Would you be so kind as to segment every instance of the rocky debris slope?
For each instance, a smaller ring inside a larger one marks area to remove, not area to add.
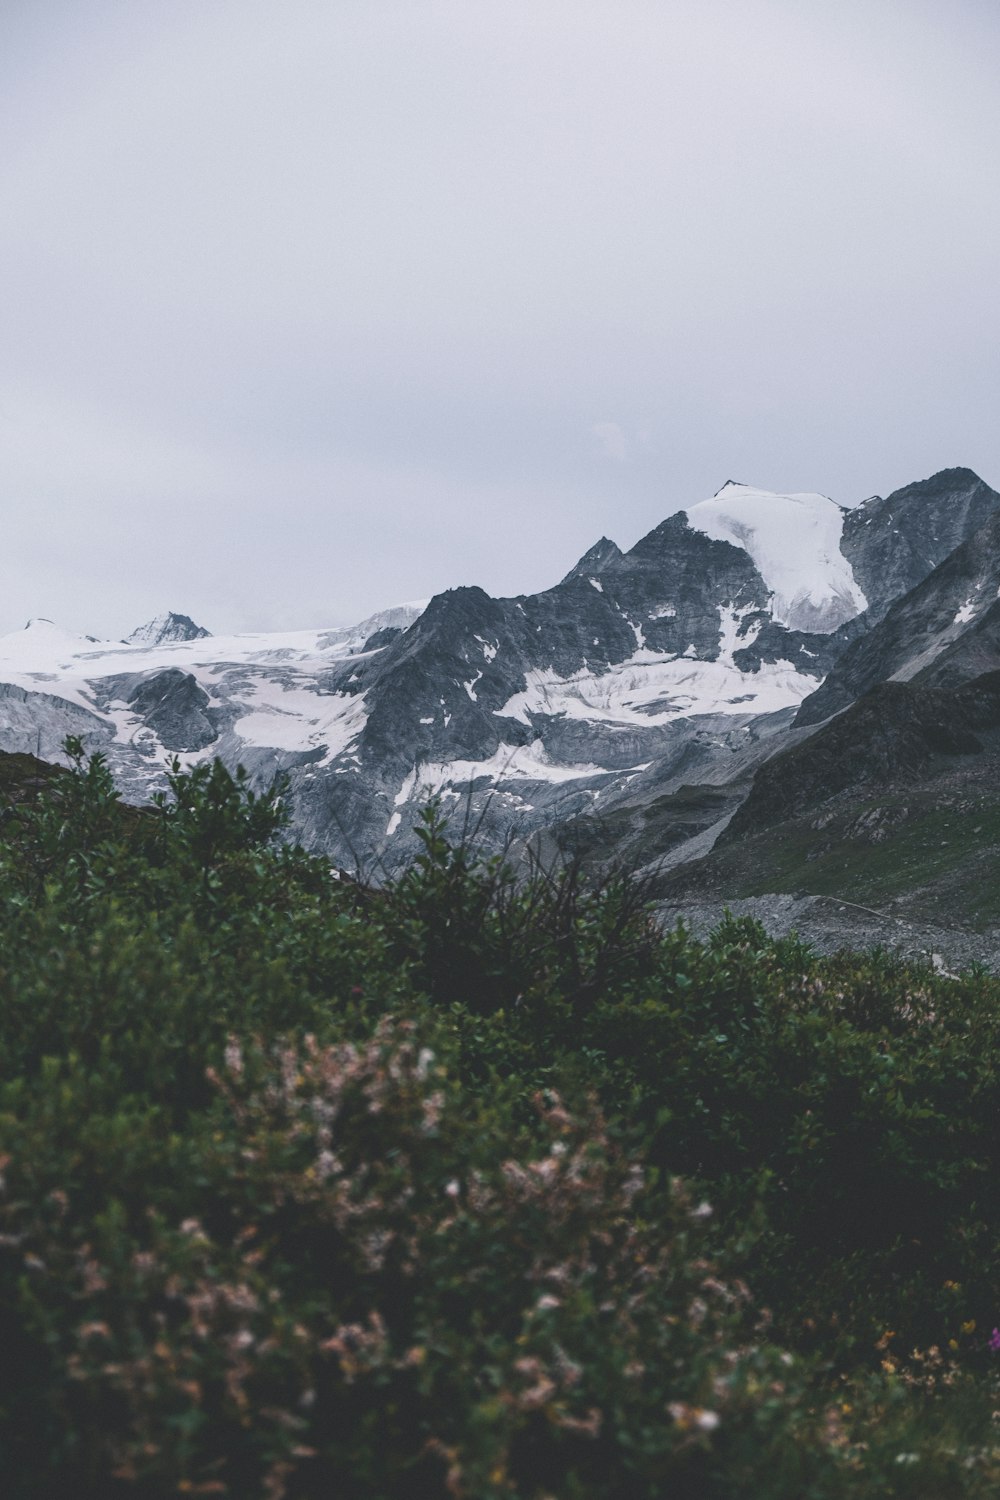
[[[926,962],[939,973],[957,973],[977,964],[993,972],[1000,968],[1000,926],[979,932],[883,912],[833,896],[770,895],[715,901],[663,904],[656,909],[659,921],[669,928],[681,922],[697,937],[706,937],[727,916],[758,920],[771,936],[795,935],[818,953],[830,954],[843,950],[883,949],[905,958]]]

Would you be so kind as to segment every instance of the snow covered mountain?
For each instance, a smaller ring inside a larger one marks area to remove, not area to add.
[[[284,752],[314,757],[317,749],[334,756],[350,738],[355,698],[328,694],[324,682],[331,665],[363,653],[370,637],[394,636],[418,618],[426,600],[382,610],[356,626],[298,632],[215,637],[183,616],[165,615],[136,631],[124,643],[73,634],[40,617],[0,638],[0,750],[25,750],[58,762],[66,734],[78,734],[90,749],[101,749],[108,757],[128,798],[140,802],[163,783],[166,766],[176,753],[187,763],[217,755],[233,765],[240,762],[266,779]]]
[[[775,622],[795,630],[829,633],[867,608],[868,602],[841,547],[846,509],[827,497],[816,493],[774,494],[730,481],[711,498],[688,509],[689,524],[709,536],[745,548],[772,594],[771,613]]]
[[[125,639],[125,644],[155,646],[177,641],[185,641],[205,638],[211,635],[209,631],[199,626],[188,616],[171,612],[166,612],[133,631]]]
[[[842,656],[886,608],[886,536],[901,533],[904,562],[896,574],[910,589],[936,565],[935,551],[963,541],[1000,507],[1000,497],[967,471],[954,470],[851,513],[819,494],[773,494],[735,483],[663,521],[626,553],[604,537],[551,590],[499,600],[476,588],[461,588],[374,615],[351,629],[213,637],[185,616],[166,614],[117,643],[70,636],[42,620],[0,639],[0,750],[30,750],[55,760],[67,732],[106,752],[127,797],[146,800],[175,753],[186,763],[217,756],[265,781],[280,769],[289,775],[296,836],[344,864],[391,870],[411,856],[415,817],[432,792],[476,823],[487,848],[577,819],[643,805],[688,782],[712,783],[765,757]]]

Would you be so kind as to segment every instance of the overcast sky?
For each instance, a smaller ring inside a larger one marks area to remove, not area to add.
[[[771,489],[818,489],[847,504],[961,463],[1000,488],[1000,7],[996,0],[102,0],[0,0],[0,631],[45,614],[71,629],[117,636],[165,607],[188,612],[214,631],[335,624],[464,582],[507,594],[547,587],[603,532],[627,547],[665,516],[734,478]]]

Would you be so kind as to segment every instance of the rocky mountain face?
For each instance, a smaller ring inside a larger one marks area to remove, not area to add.
[[[687,845],[688,858],[662,874],[663,897],[684,904],[736,899],[761,915],[766,892],[794,901],[794,923],[821,941],[849,941],[850,923],[868,922],[863,940],[953,952],[956,961],[1000,962],[1000,889],[994,877],[1000,830],[1000,514],[994,506],[985,523],[846,649],[820,688],[804,702],[777,753],[758,766],[710,850]]]
[[[763,710],[790,710],[817,681],[773,650],[754,672],[739,669],[733,656],[770,622],[768,588],[745,551],[695,531],[680,514],[661,524],[626,554],[600,543],[556,587],[533,596],[498,601],[476,588],[458,588],[436,597],[410,629],[379,651],[330,673],[327,688],[364,700],[364,720],[332,782],[306,772],[297,794],[309,824],[325,847],[345,846],[363,856],[371,850],[389,867],[412,852],[413,819],[430,794],[442,794],[494,844],[525,835],[615,796],[632,781],[704,740],[716,746],[740,732]],[[798,643],[790,640],[788,654],[799,656]]]
[[[933,688],[909,682],[881,681],[844,712],[828,721],[814,736],[773,756],[756,773],[751,788],[718,840],[721,847],[775,828],[780,822],[805,816],[845,796],[864,797],[871,791],[904,782],[914,786],[941,759],[984,754],[983,734],[1000,729],[1000,671],[995,670],[953,688]]]
[[[990,668],[998,659],[992,648],[1000,628],[1000,611],[996,608],[1000,589],[1000,510],[994,509],[985,523],[918,584],[895,602],[872,628],[847,645],[821,686],[802,704],[795,722],[800,725],[818,723],[847,707],[876,683],[888,680],[958,682]]]
[[[189,616],[172,612],[168,612],[157,617],[131,632],[125,639],[125,643],[133,645],[156,646],[179,641],[187,641],[208,638],[211,633],[206,629],[197,625]]]
[[[280,770],[288,776],[295,835],[308,846],[377,877],[404,865],[417,847],[413,828],[427,797],[437,794],[488,850],[522,842],[662,868],[710,851],[727,824],[736,832],[761,799],[775,752],[822,744],[815,727],[888,676],[945,688],[989,669],[1000,622],[992,613],[1000,584],[1000,497],[967,470],[951,470],[849,512],[819,494],[774,495],[735,483],[663,521],[627,552],[602,537],[552,589],[502,600],[471,586],[382,612],[350,628],[214,638],[186,616],[166,614],[119,643],[72,636],[41,620],[0,640],[0,749],[30,751],[55,760],[67,731],[105,752],[127,797],[141,802],[160,786],[172,755],[188,763],[216,755],[265,782]],[[891,693],[873,716],[895,724],[899,698]]]
[[[879,620],[894,602],[909,592],[992,517],[1000,504],[1000,496],[968,468],[952,468],[893,492],[886,499],[875,495],[845,515],[842,550],[868,602],[870,622]]]

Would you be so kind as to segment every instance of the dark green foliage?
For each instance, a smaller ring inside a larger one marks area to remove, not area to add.
[[[516,1006],[532,1013],[537,1025],[573,1023],[586,1013],[600,994],[616,993],[652,971],[657,943],[642,886],[621,876],[610,876],[597,888],[585,884],[577,864],[550,873],[537,867],[526,881],[499,857],[479,859],[470,844],[450,842],[440,808],[434,803],[424,811],[417,833],[424,848],[411,867],[386,893],[388,920],[400,957],[411,964],[415,983],[439,1005],[458,1003],[473,1013],[487,1015]]]
[[[771,943],[754,923],[728,923],[704,946],[682,942],[654,994],[622,1007],[613,999],[597,1008],[583,1034],[616,1071],[616,1102],[638,1118],[652,1157],[709,1182],[717,1205],[739,1223],[757,1210],[760,1237],[746,1268],[775,1311],[783,1337],[794,1339],[801,1328],[824,1328],[823,1346],[847,1362],[862,1356],[887,1325],[908,1346],[944,1341],[966,1321],[997,1321],[995,1236],[998,1220],[990,1186],[1000,1151],[1000,1014],[995,981],[946,981],[876,954],[814,962],[786,943]],[[939,1295],[948,1280],[962,1284],[960,1301]]]
[[[74,770],[58,774],[0,764],[0,1061],[0,1470],[11,1500],[151,1500],[183,1494],[405,1500],[453,1496],[569,1500],[827,1500],[993,1496],[1000,1481],[997,1360],[987,1341],[1000,1315],[1000,984],[982,974],[951,981],[872,953],[820,961],[794,939],[772,942],[755,923],[726,921],[706,944],[653,926],[641,890],[623,878],[589,889],[575,870],[522,874],[449,843],[435,808],[425,814],[422,856],[395,886],[363,898],[322,863],[282,843],[281,786],[261,794],[217,765],[170,773],[170,793],[149,810],[122,806],[102,760],[70,746]]]

